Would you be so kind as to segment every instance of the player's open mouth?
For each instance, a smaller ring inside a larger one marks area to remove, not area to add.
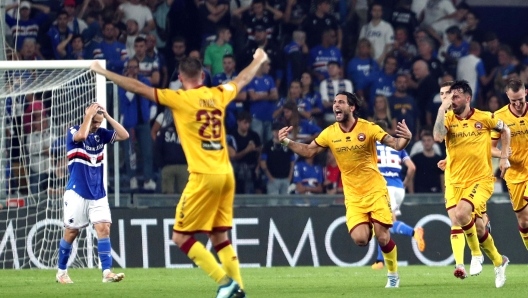
[[[334,110],[335,117],[336,116],[342,116],[342,114],[343,114],[341,110]]]

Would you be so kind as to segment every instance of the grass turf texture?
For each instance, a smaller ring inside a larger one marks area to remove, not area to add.
[[[526,265],[509,265],[506,271],[507,279],[505,286],[499,289],[495,288],[493,266],[485,265],[482,273],[478,276],[460,280],[453,276],[453,266],[443,267],[409,266],[400,268],[400,289],[385,289],[386,279],[386,270],[373,271],[370,267],[354,267],[350,268],[330,267],[283,267],[248,269],[241,269],[249,298],[268,297],[441,297],[516,297],[526,297]],[[70,276],[75,283],[63,285],[55,282],[55,270],[0,270],[0,297],[136,297],[215,297],[216,285],[200,269],[133,269],[115,270],[126,274],[125,280],[115,284],[103,284],[100,271],[93,269],[69,269]]]

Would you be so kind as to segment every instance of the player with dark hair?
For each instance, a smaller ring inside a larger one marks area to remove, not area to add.
[[[260,48],[255,51],[252,62],[231,82],[215,87],[206,87],[201,84],[205,76],[200,60],[193,58],[184,58],[179,65],[179,78],[184,88],[177,91],[166,89],[154,89],[136,80],[113,73],[104,69],[95,61],[91,66],[92,70],[106,77],[123,88],[170,108],[173,113],[177,131],[182,141],[182,146],[188,162],[190,177],[176,208],[175,223],[173,230],[173,240],[184,253],[219,285],[217,297],[245,297],[238,258],[228,238],[227,232],[232,227],[235,184],[233,169],[229,160],[224,123],[225,108],[236,96],[239,91],[251,81],[263,63],[268,60],[267,54]],[[214,256],[192,235],[203,231],[208,234],[222,264],[221,268]]]
[[[112,261],[110,237],[111,215],[103,179],[104,168],[103,163],[103,153],[105,144],[128,139],[129,135],[125,128],[116,121],[96,102],[86,108],[83,123],[79,126],[70,127],[67,133],[66,145],[68,158],[68,167],[70,175],[64,196],[64,221],[65,231],[59,247],[58,271],[56,275],[56,281],[63,284],[73,283],[67,272],[67,265],[75,238],[79,235],[79,229],[86,227],[91,221],[97,233],[98,243],[98,251],[103,273],[103,282],[120,282],[124,277],[123,273],[116,274],[111,271]],[[99,127],[105,118],[115,131]]]
[[[499,254],[492,237],[484,227],[482,216],[487,200],[492,196],[494,183],[491,164],[491,134],[494,130],[502,135],[502,147],[500,165],[501,177],[510,166],[508,159],[509,155],[508,150],[510,143],[510,131],[504,123],[489,112],[485,112],[469,107],[473,92],[467,81],[456,81],[450,88],[448,95],[442,99],[442,103],[439,108],[433,132],[435,141],[441,142],[445,139],[449,161],[447,165],[452,192],[452,198],[456,203],[455,211],[456,221],[461,227],[474,257],[480,254],[480,246],[492,261],[495,267],[496,277],[495,281],[496,287],[502,287],[506,281],[505,270],[509,262],[508,258]],[[463,263],[456,264],[454,275],[462,279],[468,276]],[[451,111],[445,112],[451,107]]]
[[[528,134],[525,133],[528,122],[526,97],[528,93],[525,86],[521,80],[511,79],[506,83],[505,92],[511,103],[495,112],[495,116],[503,120],[505,124],[511,131],[511,140],[512,156],[510,157],[511,167],[506,173],[504,177],[506,181],[513,209],[515,212],[518,222],[520,234],[526,248],[528,249],[528,207],[528,188],[528,153],[526,145],[528,144]],[[492,146],[496,148],[500,139],[503,144],[502,136],[496,133],[492,133]]]
[[[312,157],[328,148],[332,151],[342,174],[344,189],[348,232],[357,245],[366,247],[372,236],[372,228],[381,247],[388,271],[388,277],[387,288],[399,288],[399,278],[397,270],[397,250],[396,245],[390,237],[389,229],[392,225],[392,215],[390,205],[390,200],[385,181],[377,166],[376,140],[396,150],[403,150],[409,143],[413,135],[408,129],[404,121],[398,123],[396,130],[396,138],[389,135],[377,125],[358,117],[358,112],[361,106],[361,100],[354,94],[347,92],[339,92],[334,99],[333,109],[337,122],[323,130],[319,136],[309,144],[304,144],[290,140],[287,136],[292,127],[285,127],[279,131],[279,140],[286,146],[299,155],[306,157]]]

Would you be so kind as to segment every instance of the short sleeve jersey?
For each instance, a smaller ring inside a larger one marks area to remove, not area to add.
[[[518,183],[528,181],[528,120],[527,109],[522,116],[516,116],[511,110],[510,105],[507,105],[495,112],[495,117],[503,121],[505,125],[509,127],[511,136],[511,141],[510,145],[512,150],[512,154],[509,160],[512,166],[506,171],[505,178],[509,183]],[[496,140],[500,138],[500,132],[492,131],[492,139]]]
[[[198,88],[186,90],[181,89],[176,91],[168,89],[156,89],[156,98],[159,103],[170,108],[173,114],[177,131],[187,159],[189,172],[215,174],[224,174],[232,172],[232,167],[230,163],[227,149],[224,119],[225,110],[230,101],[236,97],[238,91],[235,83],[229,83],[214,87],[208,87],[202,86]]]
[[[497,128],[498,120],[492,113],[481,111],[476,109],[472,109],[466,118],[460,118],[451,111],[445,114],[445,126],[447,130],[447,134],[445,138],[446,142],[447,153],[449,157],[449,161],[447,164],[449,177],[451,184],[456,187],[467,187],[473,183],[480,180],[492,177],[491,150],[491,131]]]
[[[323,130],[319,136],[315,139],[316,144],[325,148],[330,148],[335,157],[342,174],[345,196],[353,201],[357,201],[370,194],[377,192],[381,189],[386,188],[386,182],[378,168],[377,161],[377,156],[376,141],[382,142],[387,133],[379,126],[363,119],[358,119],[350,131],[343,131],[337,122]]]

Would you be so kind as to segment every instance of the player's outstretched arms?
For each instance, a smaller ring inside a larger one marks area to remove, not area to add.
[[[156,103],[155,89],[151,87],[146,85],[139,81],[135,79],[123,76],[102,68],[98,62],[95,61],[91,64],[90,69],[98,74],[105,76],[108,79],[112,81],[122,88],[128,91],[132,92],[152,101]]]
[[[116,141],[121,141],[126,140],[129,138],[129,134],[125,128],[118,122],[110,116],[106,110],[102,107],[100,107],[100,109],[103,113],[104,117],[112,127],[113,127],[116,132]]]
[[[383,144],[392,148],[398,151],[400,151],[404,149],[409,143],[412,138],[412,134],[408,128],[405,122],[405,120],[402,120],[402,122],[398,122],[396,130],[396,135],[397,137],[395,138],[387,134],[382,141]]]
[[[253,56],[253,60],[247,67],[242,70],[239,74],[232,82],[236,84],[239,91],[252,81],[256,73],[264,62],[268,60],[268,57],[265,51],[258,47]]]
[[[85,109],[85,114],[83,122],[80,127],[78,132],[73,136],[74,141],[77,142],[81,142],[83,141],[88,137],[93,118],[94,118],[100,108],[99,104],[93,102],[90,106]]]
[[[298,143],[287,138],[289,133],[293,127],[289,126],[281,129],[278,134],[279,141],[285,146],[289,148],[294,152],[304,157],[308,158],[313,157],[326,149],[318,145],[313,141],[309,144]]]

